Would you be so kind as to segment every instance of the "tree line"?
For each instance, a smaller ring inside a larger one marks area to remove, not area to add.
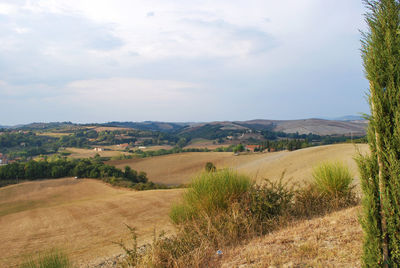
[[[59,158],[59,159],[51,161],[46,160],[46,159],[38,161],[31,160],[25,163],[17,162],[0,167],[0,186],[4,186],[10,184],[14,184],[26,180],[32,180],[54,178],[59,178],[73,176],[80,178],[98,178],[102,179],[111,177],[130,182],[131,184],[148,183],[148,179],[145,172],[138,172],[132,169],[128,166],[123,170],[117,168],[113,166],[105,164],[98,159],[73,159]]]

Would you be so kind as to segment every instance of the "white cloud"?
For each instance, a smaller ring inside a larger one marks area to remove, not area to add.
[[[293,107],[296,115],[311,108],[298,101],[305,94],[325,93],[334,89],[345,99],[363,94],[365,81],[362,74],[359,52],[359,29],[364,27],[361,1],[335,0],[251,0],[247,1],[231,0],[174,0],[170,1],[156,0],[22,0],[0,1],[0,80],[6,81],[0,84],[0,94],[6,98],[37,101],[43,101],[42,114],[46,115],[44,104],[56,103],[63,107],[74,106],[77,111],[89,106],[98,116],[116,114],[115,120],[119,120],[118,115],[145,110],[147,115],[140,118],[157,120],[159,116],[170,115],[172,120],[183,117],[204,120],[206,116],[199,118],[195,113],[204,114],[211,118],[216,114],[222,120],[225,113],[235,119],[245,114],[251,115],[257,106],[257,117],[265,110],[266,117],[272,112],[286,114],[288,109],[281,106],[265,105],[266,101],[277,103],[287,95],[293,97],[286,107]],[[98,108],[98,103],[106,107],[110,101],[123,104],[105,112]],[[199,99],[208,103],[207,109],[200,109]],[[231,109],[239,105],[243,111]],[[348,109],[359,106],[349,103]],[[67,115],[63,120],[74,120]],[[187,112],[181,107],[188,104]]]
[[[198,88],[198,85],[186,82],[165,80],[155,80],[131,78],[115,77],[114,78],[98,79],[75,81],[68,84],[65,89],[71,99],[81,102],[100,103],[105,105],[111,102],[119,103],[132,102],[145,102],[149,104],[164,102],[173,102],[177,103],[182,101],[191,100],[194,95],[192,89]]]
[[[29,32],[29,28],[21,27],[16,27],[14,30],[19,34],[23,34]]]
[[[1,3],[0,1],[0,14],[3,14],[8,15],[13,13],[16,12],[17,8],[13,5],[5,3]]]

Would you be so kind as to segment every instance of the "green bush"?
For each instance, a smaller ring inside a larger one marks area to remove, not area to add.
[[[37,259],[30,259],[21,265],[20,264],[20,268],[68,268],[72,267],[72,266],[67,255],[57,250],[53,250],[39,255]]]
[[[273,229],[278,217],[282,216],[288,213],[293,203],[294,192],[293,187],[289,187],[287,183],[284,182],[283,175],[278,181],[264,180],[264,184],[258,185],[256,184],[251,187],[247,193],[242,203],[244,210],[248,211],[248,217],[252,217],[257,225],[253,230],[263,234]]]
[[[215,166],[212,162],[207,162],[205,166],[205,171],[208,172],[215,172],[217,170]]]
[[[354,179],[348,167],[340,162],[326,162],[314,167],[313,172],[313,177],[315,186],[319,192],[330,197],[334,198],[338,198],[346,196],[350,193],[353,188],[352,183]]]
[[[294,199],[294,204],[292,214],[297,217],[310,217],[320,215],[356,204],[358,200],[353,190],[355,185],[352,185],[353,177],[347,166],[339,162],[325,162],[313,168],[313,181],[296,191]]]
[[[243,175],[240,175],[235,172],[226,169],[216,172],[206,172],[201,174],[193,180],[188,191],[184,193],[182,203],[173,205],[170,213],[170,217],[173,222],[177,224],[184,222],[193,218],[198,218],[202,214],[212,215],[220,211],[226,210],[230,204],[236,200],[244,193],[249,190],[252,184],[251,180],[247,177]]]

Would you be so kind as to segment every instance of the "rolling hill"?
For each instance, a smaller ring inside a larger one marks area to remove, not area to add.
[[[356,117],[347,116],[340,120],[312,119],[290,120],[270,120],[260,119],[244,121],[222,121],[198,123],[190,122],[158,122],[154,121],[134,122],[115,122],[88,124],[76,124],[69,122],[33,123],[25,125],[18,125],[11,128],[34,130],[71,128],[88,127],[94,126],[101,127],[113,127],[164,132],[168,133],[181,134],[190,133],[193,138],[208,138],[203,135],[212,131],[242,131],[246,130],[271,131],[290,133],[308,134],[312,133],[318,135],[358,135],[362,136],[366,133],[365,129],[367,125],[367,121]]]
[[[152,239],[154,227],[159,231],[164,230],[171,233],[175,230],[167,217],[171,204],[180,198],[183,189],[143,191],[139,192],[111,187],[97,180],[87,179],[78,180],[70,178],[28,182],[0,188],[0,267],[14,267],[27,256],[52,248],[61,248],[68,254],[78,267],[85,267],[89,264],[98,263],[102,260],[121,253],[121,248],[113,243],[128,238],[128,231],[125,224],[136,227],[139,235],[139,244]],[[175,184],[189,182],[192,176],[203,169],[206,161],[213,161],[219,168],[230,167],[248,175],[259,181],[265,178],[277,178],[286,170],[286,178],[295,183],[310,179],[312,166],[324,160],[340,160],[348,164],[356,176],[358,174],[353,158],[356,152],[356,147],[350,143],[317,147],[313,147],[291,152],[261,153],[235,156],[231,153],[186,153],[134,160],[122,160],[112,163],[117,166],[129,165],[137,169],[147,171],[150,179],[159,182]],[[237,253],[232,249],[231,259],[226,259],[227,267],[232,263],[236,264],[244,260],[232,257]],[[292,232],[305,233],[308,227],[323,226],[319,225],[306,225]],[[367,145],[360,145],[359,150],[365,152],[369,149]],[[273,242],[273,237],[267,238],[266,246]],[[283,240],[277,240],[276,253]],[[263,263],[264,257],[260,257],[257,263]],[[264,242],[256,241],[262,248]],[[337,222],[343,224],[342,220],[337,217]],[[283,232],[276,237],[284,237]]]
[[[188,183],[193,176],[204,169],[206,162],[213,162],[217,168],[232,168],[240,172],[244,173],[257,180],[261,180],[264,178],[279,178],[284,171],[285,177],[295,182],[299,182],[307,180],[311,177],[312,167],[317,164],[323,161],[334,160],[340,160],[348,164],[356,176],[357,174],[357,168],[353,158],[356,153],[356,145],[350,144],[338,144],[334,145],[330,145],[307,148],[291,152],[285,151],[270,153],[264,153],[248,154],[236,156],[232,153],[200,152],[202,153],[185,153],[168,155],[141,159],[133,159],[110,161],[106,163],[113,165],[119,168],[123,168],[127,165],[136,170],[140,170],[146,172],[150,180],[158,183],[175,184]],[[369,149],[366,144],[357,145],[360,151],[365,152]]]
[[[152,239],[153,229],[171,231],[174,227],[169,223],[168,214],[171,203],[179,197],[183,190],[163,190],[139,192],[113,188],[97,180],[86,179],[80,180],[65,178],[67,179],[46,180],[19,184],[0,188],[0,253],[0,267],[14,267],[27,256],[53,248],[63,249],[79,267],[121,252],[121,248],[113,243],[127,238],[129,233],[125,225],[126,224],[137,228],[141,243]]]

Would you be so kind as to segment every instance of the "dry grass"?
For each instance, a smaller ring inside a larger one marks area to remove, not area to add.
[[[295,223],[291,226],[271,233],[267,236],[255,239],[245,245],[233,248],[222,249],[224,254],[220,261],[215,260],[215,267],[292,267],[361,267],[360,261],[362,250],[362,232],[361,227],[358,222],[359,207],[355,207],[333,213],[324,217]]]
[[[185,145],[185,149],[200,148],[200,149],[207,148],[211,150],[221,147],[228,147],[229,145],[214,144],[213,140],[209,140],[200,138],[199,138],[192,140],[186,147]]]
[[[98,132],[107,131],[127,131],[132,130],[131,128],[115,127],[92,127],[92,129]]]
[[[41,133],[37,133],[37,135],[44,136],[56,137],[59,138],[57,137],[67,136],[72,134],[74,133],[66,133],[50,132],[45,132]]]
[[[0,188],[0,267],[13,267],[27,256],[47,249],[56,247],[64,250],[76,264],[81,265],[116,254],[121,252],[121,247],[111,243],[127,237],[127,231],[125,223],[136,227],[141,238],[139,244],[151,240],[154,227],[168,231],[174,230],[168,219],[169,206],[181,195],[182,190],[164,190],[137,192],[113,188],[101,182],[94,180],[77,180],[71,178],[24,183]]]
[[[357,166],[353,158],[356,153],[356,149],[354,145],[350,144],[339,144],[337,145],[332,145],[308,148],[291,152],[286,151],[270,153],[258,153],[236,156],[231,153],[219,152],[185,153],[161,156],[152,158],[111,161],[108,163],[123,168],[126,164],[134,169],[145,171],[148,175],[149,179],[158,183],[175,184],[188,183],[192,177],[202,170],[207,162],[213,162],[217,168],[222,168],[229,167],[258,180],[265,178],[275,179],[280,177],[281,173],[286,171],[286,177],[296,182],[306,181],[312,178],[312,170],[315,165],[325,161],[334,161],[338,160],[349,166],[352,173],[358,176]],[[357,145],[362,152],[368,151],[368,145]]]
[[[74,158],[86,158],[93,157],[97,154],[98,154],[102,157],[113,157],[121,155],[129,155],[130,153],[118,151],[119,150],[111,151],[96,151],[93,149],[73,148],[66,148],[65,152],[69,152],[72,153],[68,156]],[[104,147],[98,146],[102,148]]]
[[[153,146],[144,146],[147,148],[141,149],[139,150],[146,151],[155,151],[163,149],[168,150],[172,149],[173,147],[174,146],[166,145],[157,145]],[[133,149],[139,149],[139,146],[137,146]]]
[[[238,161],[240,159],[234,157],[232,153],[196,152],[198,153],[184,153],[167,155],[141,159],[134,159],[111,161],[107,162],[107,164],[115,165],[117,167],[122,168],[127,165],[137,170],[145,171],[147,174],[149,179],[155,182],[169,184],[173,184],[188,183],[193,176],[204,169],[206,162],[213,162],[217,167],[226,162]]]

